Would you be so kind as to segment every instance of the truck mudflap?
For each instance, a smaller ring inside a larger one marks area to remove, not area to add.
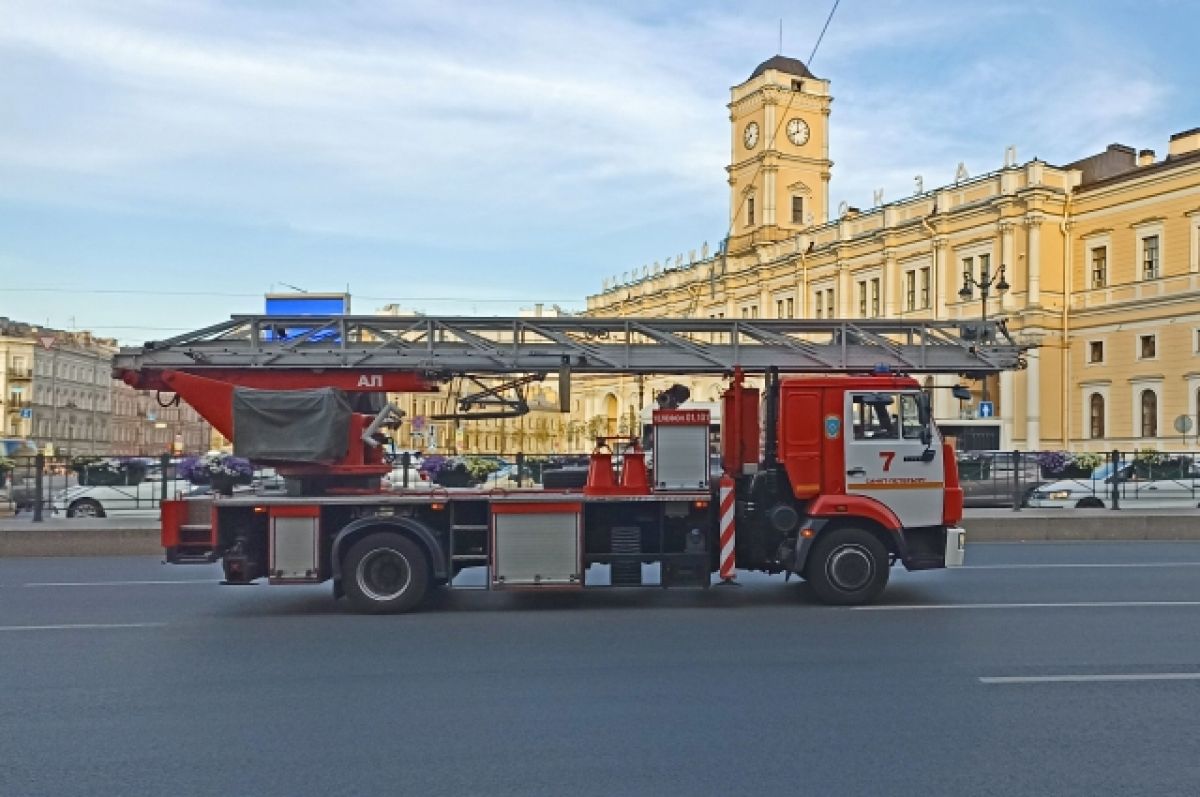
[[[966,531],[960,527],[954,526],[948,526],[946,530],[945,561],[946,568],[959,567],[964,564],[966,539]]]

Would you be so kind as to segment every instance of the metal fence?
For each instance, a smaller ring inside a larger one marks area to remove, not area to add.
[[[1059,451],[1024,452],[1020,451],[960,452],[958,459],[960,483],[964,492],[964,502],[969,507],[1095,508],[1194,509],[1200,507],[1200,455],[1192,452],[1126,451],[1114,450],[1103,454],[1087,453],[1071,454]]]
[[[1069,454],[1053,451],[1015,451],[959,452],[957,468],[967,507],[1101,508],[1192,509],[1200,508],[1200,454],[1189,452],[1113,451],[1103,454]],[[211,488],[180,477],[181,460],[166,454],[151,459],[105,458],[103,467],[82,467],[77,460],[40,455],[10,459],[0,474],[0,507],[38,519],[46,517],[90,517],[139,513],[155,515],[163,499],[204,492]],[[384,490],[401,490],[470,487],[501,489],[544,486],[554,488],[583,486],[589,455],[584,452],[544,455],[509,454],[505,455],[418,456],[410,451],[395,455],[391,471],[380,480]],[[284,491],[286,482],[271,468],[256,467],[238,486],[239,490]]]
[[[163,499],[205,493],[213,488],[202,479],[199,484],[182,466],[185,460],[166,454],[154,458],[98,457],[88,464],[76,458],[37,455],[8,459],[0,473],[0,508],[41,521],[46,517],[104,517],[112,515],[156,515]],[[525,455],[521,453],[505,455],[417,456],[410,452],[399,452],[391,459],[392,470],[380,480],[384,490],[460,487],[498,489],[541,486],[548,470],[560,471],[550,481],[557,486],[580,486],[587,467],[587,454]],[[253,466],[250,475],[238,481],[236,491],[285,491],[286,481],[270,467]]]

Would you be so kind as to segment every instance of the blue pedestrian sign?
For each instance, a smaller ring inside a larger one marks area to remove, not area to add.
[[[22,408],[20,411],[20,418],[25,419],[32,419],[32,408]]]
[[[994,417],[994,406],[992,401],[981,401],[978,406],[978,417],[983,418],[989,418]]]

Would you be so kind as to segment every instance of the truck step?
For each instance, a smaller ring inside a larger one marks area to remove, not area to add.
[[[450,528],[454,531],[488,531],[490,528],[488,524],[451,524]]]

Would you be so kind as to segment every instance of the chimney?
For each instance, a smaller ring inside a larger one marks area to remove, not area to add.
[[[1168,148],[1168,158],[1178,157],[1187,154],[1200,150],[1200,126],[1192,129],[1177,133],[1170,137]]]
[[[1143,149],[1139,151],[1137,158],[1137,166],[1142,167],[1153,165],[1155,161],[1155,154],[1154,150],[1148,149]]]

